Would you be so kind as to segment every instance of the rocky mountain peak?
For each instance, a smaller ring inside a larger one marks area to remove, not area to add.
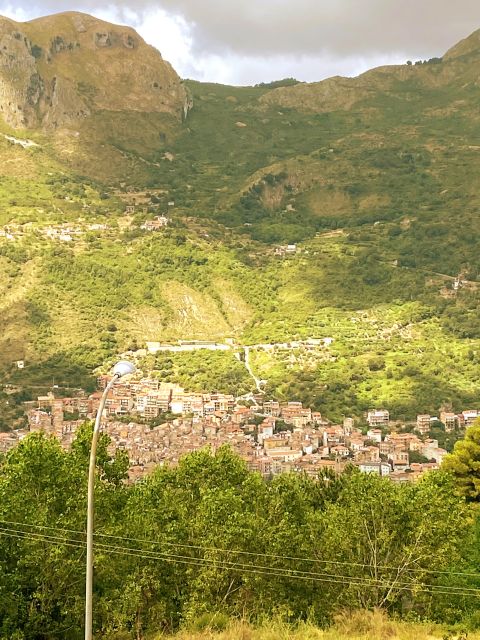
[[[188,95],[177,74],[156,49],[148,45],[132,28],[110,24],[86,14],[67,11],[21,24],[0,16],[0,113],[8,124],[17,128],[57,128],[101,110],[118,111],[167,112],[181,119],[189,109]]]

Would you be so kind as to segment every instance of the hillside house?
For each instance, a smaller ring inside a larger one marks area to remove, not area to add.
[[[413,439],[412,437],[409,442],[408,447],[409,451],[420,451],[423,447],[423,443],[419,438]]]
[[[268,438],[272,438],[274,434],[274,430],[275,422],[269,422],[265,421],[258,426],[258,434],[257,439],[259,444],[263,444],[264,440]]]
[[[89,404],[88,399],[86,395],[81,395],[71,398],[63,398],[63,408],[64,412],[75,413],[77,411],[80,417],[86,417],[89,411]]]
[[[170,405],[170,409],[172,413],[185,415],[202,416],[204,415],[204,398],[202,394],[196,393],[186,394],[188,393],[173,393]]]
[[[379,451],[380,455],[383,455],[388,457],[389,454],[393,452],[395,448],[394,446],[391,442],[387,441],[384,441],[379,444]]]
[[[424,443],[424,446],[421,452],[424,456],[430,460],[433,460],[440,465],[447,452],[445,449],[438,447],[438,441],[434,439],[428,440]]]
[[[364,448],[365,444],[365,439],[362,435],[362,437],[353,437],[349,439],[348,445],[352,451],[352,452],[356,452],[360,451]]]
[[[463,426],[467,427],[471,426],[480,415],[478,411],[476,410],[467,410],[465,411],[464,411],[460,414],[461,418],[462,423],[463,421]]]
[[[279,461],[288,462],[293,462],[303,456],[302,449],[294,450],[289,447],[277,447],[277,448],[266,449],[266,454],[270,459]]]
[[[145,389],[136,394],[135,408],[136,412],[148,419],[156,418],[162,412],[169,411],[172,394],[171,389],[161,390],[151,390]]]
[[[382,431],[379,429],[371,429],[367,431],[367,437],[374,442],[381,443],[382,441]]]
[[[422,472],[434,470],[438,470],[440,468],[439,467],[438,463],[432,462],[434,463],[411,463],[410,468],[412,471],[417,472]]]
[[[394,470],[405,471],[409,466],[409,453],[405,451],[394,451],[388,455],[388,460],[391,461]]]
[[[103,374],[97,377],[96,381],[99,389],[104,390],[112,378],[112,376]]]
[[[8,433],[0,432],[0,453],[6,453],[10,449],[17,445],[19,440],[18,431],[9,432]]]
[[[305,426],[312,421],[312,413],[310,408],[303,408],[302,402],[288,402],[286,406],[282,407],[281,416],[286,424],[293,424],[296,426]]]
[[[231,417],[232,421],[237,424],[242,424],[247,422],[252,417],[253,413],[252,409],[250,407],[240,406],[236,407]]]
[[[232,413],[235,407],[235,400],[233,395],[216,393],[218,394],[206,394],[204,397],[204,414],[219,412],[228,413]]]
[[[279,402],[271,400],[272,401],[267,401],[263,403],[263,414],[268,416],[279,417],[281,412],[280,406]]]
[[[389,476],[391,472],[391,468],[389,464],[385,462],[362,462],[357,465],[359,469],[362,473],[372,473],[376,474],[380,476]]]
[[[331,447],[344,442],[344,436],[343,429],[339,426],[334,426],[332,427],[328,427],[323,430],[323,445]]]
[[[412,442],[420,442],[420,441],[417,435],[410,433],[391,433],[386,435],[385,440],[386,442],[390,443],[395,450],[399,450],[408,451]]]
[[[323,434],[319,431],[312,429],[303,429],[301,432],[301,436],[305,441],[309,441],[313,446],[314,450],[318,449],[323,443]]]
[[[271,448],[281,447],[285,446],[289,441],[291,436],[290,432],[283,431],[267,438],[264,438],[263,445],[264,450]]]
[[[454,431],[457,427],[458,423],[457,416],[453,412],[441,411],[440,414],[440,421],[444,424],[446,432],[450,432]]]
[[[294,255],[298,252],[297,245],[295,244],[289,244],[287,245],[282,245],[275,248],[274,255],[283,257],[284,256],[290,255]]]
[[[126,415],[130,413],[133,408],[134,404],[133,399],[130,395],[126,396],[119,396],[108,398],[105,403],[105,409],[107,416]]]
[[[360,462],[380,462],[380,455],[378,447],[370,446],[368,447],[364,447],[354,453],[354,460],[359,463]]]
[[[250,469],[258,471],[263,475],[261,476],[267,477],[284,473],[287,473],[291,471],[291,463],[286,463],[285,461],[268,458],[262,458],[250,464]]]
[[[147,220],[141,225],[141,229],[149,231],[156,231],[160,230],[164,228],[169,224],[170,220],[165,215],[156,216],[153,220]]]
[[[425,435],[429,433],[431,425],[431,416],[428,414],[418,414],[416,420],[416,429],[420,434]]]
[[[50,392],[45,396],[38,396],[37,398],[38,408],[41,409],[51,408],[55,399],[54,394]]]
[[[48,413],[39,409],[35,409],[27,412],[27,416],[28,424],[30,431],[44,431],[48,433],[52,433],[52,416]]]
[[[334,455],[335,457],[346,458],[350,455],[350,450],[344,445],[337,445],[335,446],[330,448],[330,454]]]
[[[388,427],[390,418],[388,410],[369,410],[367,413],[367,422],[370,427]]]

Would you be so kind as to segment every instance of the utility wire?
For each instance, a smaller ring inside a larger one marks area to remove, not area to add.
[[[305,571],[303,570],[285,567],[275,567],[237,562],[226,560],[210,558],[203,558],[195,556],[189,556],[138,549],[116,545],[106,544],[96,542],[95,545],[98,549],[116,551],[120,552],[125,551],[132,552],[136,554],[149,554],[142,556],[154,559],[176,559],[180,560],[197,561],[202,564],[216,564],[221,563],[222,565],[260,569],[263,570],[272,570],[305,575],[308,576],[353,579],[363,582],[381,582],[381,580],[372,577],[352,576],[346,576],[334,574]],[[42,541],[85,545],[83,541],[69,539],[57,536],[53,536],[45,534],[24,532],[19,530],[3,528],[0,527],[0,533],[10,534],[23,534],[23,538]],[[410,587],[409,583],[401,583],[397,582],[397,584]],[[17,535],[13,537],[22,537]]]
[[[193,558],[185,559],[181,556],[161,555],[156,554],[142,550],[130,549],[95,543],[95,548],[105,552],[137,557],[152,560],[161,560],[188,565],[212,568],[229,569],[251,573],[258,574],[308,580],[313,580],[319,582],[333,582],[341,584],[352,584],[360,586],[366,586],[377,587],[381,585],[373,585],[355,582],[353,580],[345,581],[327,579],[323,579],[306,575],[296,575],[294,570],[283,570],[280,568],[266,568],[271,570],[266,571],[261,567],[254,565],[245,565],[248,569],[233,563],[228,564],[224,561],[205,561],[200,558]],[[84,549],[86,545],[79,541],[75,542],[60,538],[56,538],[37,534],[33,538],[20,532],[12,533],[0,528],[0,535],[27,540],[31,540],[58,545],[63,544],[72,547]]]
[[[480,590],[466,587],[450,587],[441,585],[417,586],[394,581],[390,583],[379,579],[307,572],[299,570],[280,567],[271,567],[255,565],[249,565],[220,560],[214,561],[203,558],[158,553],[124,547],[95,543],[95,547],[104,552],[137,557],[153,560],[160,560],[168,562],[194,566],[225,569],[256,574],[314,581],[349,585],[373,588],[382,588],[400,591],[421,591],[426,593],[480,597]],[[85,549],[85,543],[60,537],[0,528],[0,534],[15,538],[31,540]]]
[[[157,541],[148,539],[114,535],[94,532],[94,536],[153,545],[163,545],[181,548],[215,552],[232,553],[243,555],[259,557],[272,558],[283,560],[292,560],[323,564],[363,568],[375,568],[378,570],[385,570],[409,572],[422,572],[428,574],[440,574],[452,576],[480,578],[480,573],[468,572],[454,572],[422,568],[405,568],[386,565],[376,565],[365,563],[360,563],[293,556],[279,555],[274,554],[253,552],[236,549],[227,549],[216,547],[208,547],[197,545],[192,545],[177,543],[166,541]],[[0,525],[3,524],[57,531],[72,533],[79,535],[85,535],[84,531],[25,523],[5,520],[0,520]]]

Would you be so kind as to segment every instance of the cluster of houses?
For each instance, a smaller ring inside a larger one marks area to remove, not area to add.
[[[412,480],[427,470],[438,468],[447,452],[438,446],[438,441],[428,437],[432,424],[440,419],[447,432],[467,427],[480,416],[479,411],[464,411],[458,414],[442,410],[439,417],[419,414],[413,432],[398,429],[399,424],[392,424],[387,410],[371,410],[366,415],[366,427],[356,428],[354,418],[345,418],[342,424],[334,424],[300,402],[280,403],[258,394],[248,403],[231,395],[218,393],[191,393],[174,384],[166,384],[154,379],[143,379],[139,381],[120,382],[114,386],[105,404],[103,429],[110,436],[112,450],[121,449],[127,451],[131,462],[130,477],[136,479],[160,464],[174,464],[187,453],[209,445],[213,450],[227,443],[248,463],[250,469],[258,471],[266,477],[280,473],[302,471],[314,475],[327,468],[340,474],[348,464],[354,464],[363,472],[387,476],[396,481]],[[15,446],[29,431],[42,431],[56,436],[66,448],[70,447],[77,429],[88,419],[95,418],[103,391],[109,380],[108,375],[98,378],[99,390],[89,395],[80,392],[71,398],[57,398],[52,392],[26,404],[29,429],[0,434],[0,452]]]
[[[163,215],[159,215],[151,220],[147,220],[141,225],[141,229],[148,231],[158,231],[164,228],[169,224],[170,220],[167,216]]]
[[[274,253],[275,256],[286,257],[284,256],[289,256],[297,254],[300,250],[297,246],[296,244],[290,244],[286,245],[281,245],[275,248]]]
[[[136,191],[126,187],[124,182],[122,189],[114,191],[114,195],[120,199],[124,205],[124,211],[126,215],[132,215],[140,213],[146,214],[149,213],[160,213],[160,211],[171,210],[175,207],[175,201],[168,198],[168,191],[161,189],[150,189],[147,191]],[[142,228],[149,230],[157,230],[166,226],[170,221],[164,213],[156,217],[156,225],[142,226]]]
[[[15,240],[23,237],[27,231],[33,232],[50,240],[64,242],[72,242],[80,238],[87,232],[103,232],[109,229],[108,225],[100,223],[94,223],[82,226],[70,224],[48,225],[44,227],[33,227],[28,223],[24,225],[7,225],[0,229],[0,236],[8,240]],[[162,230],[172,221],[166,215],[157,215],[153,219],[149,219],[141,224],[140,228],[150,232]]]
[[[141,225],[141,229],[152,232],[162,230],[171,223],[171,218],[160,211],[171,211],[175,205],[174,200],[163,201],[158,198],[165,198],[166,191],[159,189],[152,189],[147,192],[115,191],[114,195],[124,202],[124,212],[127,214],[143,213],[147,218]],[[0,228],[0,237],[8,241],[14,241],[22,238],[28,233],[34,233],[50,240],[62,242],[73,242],[77,240],[87,232],[103,232],[108,230],[109,226],[102,223],[80,224],[67,223],[51,225],[39,226],[31,222],[25,223],[10,223]],[[13,142],[20,144],[35,145],[32,141],[17,140],[12,137],[4,136]],[[160,214],[151,219],[147,219],[150,213]],[[65,196],[65,201],[72,201],[71,196]],[[84,204],[82,209],[89,209],[90,205]],[[44,213],[43,209],[38,209],[38,213]]]
[[[428,434],[431,430],[433,424],[441,422],[446,432],[448,433],[471,426],[480,416],[480,411],[476,410],[467,410],[457,413],[442,409],[439,416],[432,416],[429,414],[418,414],[416,420],[415,427],[415,431],[422,435]],[[366,420],[369,426],[373,426],[388,428],[390,424],[390,419],[389,412],[385,410],[373,410],[367,412]]]
[[[102,232],[108,229],[108,225],[100,223],[94,223],[82,226],[70,224],[47,225],[43,227],[33,226],[31,222],[23,224],[10,224],[0,228],[0,236],[8,240],[15,240],[24,237],[26,233],[34,233],[50,240],[65,242],[72,242],[82,236],[87,232]]]

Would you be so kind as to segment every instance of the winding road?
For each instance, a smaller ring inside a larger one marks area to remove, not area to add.
[[[262,381],[258,378],[254,374],[249,361],[250,355],[250,351],[251,347],[247,346],[244,346],[245,360],[245,366],[249,374],[255,382],[255,384],[259,393],[265,393],[262,387]]]

